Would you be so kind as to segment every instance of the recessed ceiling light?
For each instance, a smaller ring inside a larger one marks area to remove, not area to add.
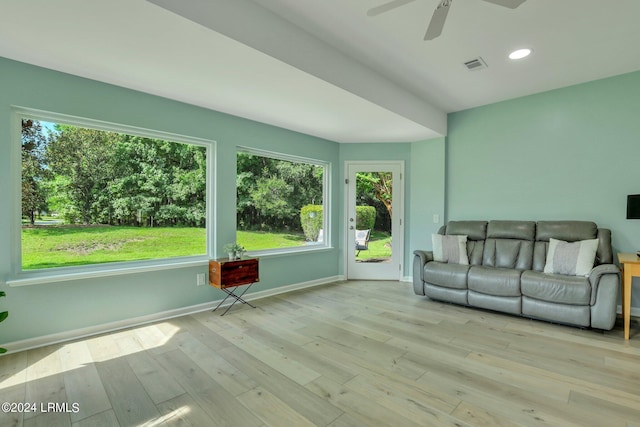
[[[524,58],[528,56],[532,53],[532,49],[526,48],[522,48],[524,49],[519,49],[514,51],[509,54],[509,58],[515,60]]]

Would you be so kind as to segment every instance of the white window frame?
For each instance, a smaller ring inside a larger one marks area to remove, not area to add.
[[[21,286],[90,278],[189,267],[203,265],[207,265],[213,251],[215,227],[215,155],[216,141],[115,123],[23,107],[12,107],[11,116],[10,181],[12,209],[10,247],[11,271],[9,277],[4,280],[10,286]],[[22,209],[21,178],[22,171],[21,144],[22,131],[20,122],[23,118],[41,121],[66,124],[104,131],[123,133],[135,136],[166,140],[173,142],[189,144],[205,147],[207,159],[206,184],[206,253],[201,255],[154,259],[150,260],[116,262],[78,266],[60,267],[32,270],[22,270],[22,255],[21,232]]]
[[[295,246],[284,248],[279,248],[256,250],[247,249],[248,253],[255,256],[264,256],[326,250],[331,248],[331,207],[330,203],[331,197],[331,163],[327,161],[287,154],[266,150],[257,149],[244,146],[238,146],[236,152],[236,174],[237,172],[237,153],[241,152],[273,159],[299,163],[303,163],[321,167],[323,168],[323,187],[322,191],[323,207],[323,242],[321,243],[302,246]],[[237,222],[235,228],[237,233],[238,229]]]

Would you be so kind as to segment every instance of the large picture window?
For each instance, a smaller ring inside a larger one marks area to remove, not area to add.
[[[208,142],[155,132],[145,132],[115,125],[111,128],[103,123],[84,120],[81,124],[59,117],[17,114],[21,127],[21,270],[26,271],[110,263],[201,256],[207,255],[207,207],[209,148]]]
[[[328,164],[324,162],[284,155],[245,149],[237,152],[237,242],[249,251],[297,250],[303,248],[323,246],[327,244],[327,213]]]

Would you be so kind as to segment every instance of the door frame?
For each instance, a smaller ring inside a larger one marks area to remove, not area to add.
[[[344,162],[344,196],[343,221],[343,248],[345,248],[343,257],[344,275],[347,280],[351,279],[360,280],[402,280],[404,271],[404,241],[405,219],[404,215],[405,209],[405,160],[349,160]],[[370,166],[386,166],[399,168],[400,178],[400,185],[393,188],[394,217],[398,220],[396,233],[392,233],[394,258],[397,253],[397,261],[393,263],[398,266],[397,277],[390,279],[380,279],[375,273],[368,277],[363,277],[361,274],[356,277],[350,277],[349,251],[349,223],[348,219],[349,215],[349,170],[351,166],[365,167]]]

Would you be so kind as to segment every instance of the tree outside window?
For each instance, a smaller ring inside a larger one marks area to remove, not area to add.
[[[301,216],[304,206],[317,206],[321,212],[325,204],[324,196],[327,165],[322,163],[269,153],[250,151],[238,151],[237,156],[237,242],[250,251],[290,248],[295,248],[317,243],[318,232],[313,236],[304,233]]]
[[[206,255],[207,197],[207,146],[166,140],[120,132],[26,118],[22,118],[22,266],[24,270],[201,255]]]

